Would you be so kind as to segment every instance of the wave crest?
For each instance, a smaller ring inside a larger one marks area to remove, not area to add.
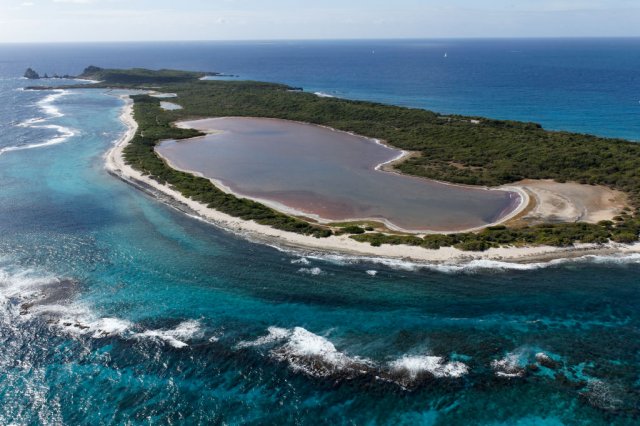
[[[337,350],[333,343],[323,337],[310,332],[302,327],[295,327],[289,334],[285,344],[271,351],[271,355],[277,360],[287,362],[294,371],[299,371],[314,377],[327,377],[338,373],[350,376],[367,372],[373,367],[373,363],[365,358],[349,356]]]
[[[175,329],[161,330],[147,330],[143,332],[134,334],[132,337],[138,339],[148,338],[163,341],[174,347],[180,349],[189,345],[185,342],[197,337],[202,337],[201,326],[199,322],[194,320],[181,322]]]
[[[421,374],[429,374],[436,378],[452,377],[457,378],[466,375],[469,371],[469,367],[465,364],[459,361],[445,362],[445,358],[438,356],[411,356],[405,355],[405,356],[390,363],[390,368],[392,372],[404,372],[412,379],[416,378]]]
[[[371,264],[384,266],[394,270],[414,272],[414,271],[427,270],[448,274],[473,274],[483,272],[529,271],[571,264],[592,264],[619,265],[640,264],[640,253],[627,253],[607,255],[587,255],[555,259],[546,262],[520,263],[496,260],[480,259],[456,263],[428,263],[397,259],[376,257],[317,253],[305,253],[305,258],[332,263],[338,265]]]
[[[443,379],[441,378],[457,379],[463,377],[469,372],[469,368],[466,364],[456,361],[446,361],[444,357],[436,356],[405,356],[389,363],[376,362],[369,358],[348,354],[337,349],[335,345],[325,337],[313,333],[301,327],[290,329],[275,327],[268,327],[268,334],[251,341],[242,341],[235,346],[236,349],[270,346],[268,353],[271,358],[287,364],[291,370],[316,378],[334,377],[340,379],[352,379],[359,376],[369,376],[377,380],[394,383],[405,389],[416,385],[429,378]]]
[[[39,273],[32,269],[19,268],[14,265],[6,266],[0,265],[0,320],[7,324],[17,324],[32,320],[42,320],[50,330],[66,334],[76,338],[83,337],[98,339],[116,337],[128,340],[140,340],[147,339],[164,343],[178,349],[186,347],[191,340],[203,337],[202,327],[199,321],[193,320],[183,321],[173,328],[163,329],[145,329],[140,325],[128,320],[111,316],[100,316],[88,306],[75,300],[80,286],[77,281],[48,274]]]
[[[59,118],[64,116],[59,109],[53,104],[62,97],[71,94],[68,91],[60,89],[40,100],[37,105],[49,118],[36,117],[29,119],[15,125],[21,127],[37,129],[51,129],[56,131],[58,135],[46,141],[22,145],[18,145],[6,147],[0,149],[0,155],[8,152],[25,150],[55,145],[65,142],[76,135],[77,131],[68,127],[52,124],[41,124],[53,118]]]

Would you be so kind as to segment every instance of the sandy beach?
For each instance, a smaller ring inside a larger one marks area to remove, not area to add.
[[[174,207],[224,229],[258,242],[298,251],[302,253],[317,252],[356,256],[385,258],[427,263],[464,263],[476,260],[486,260],[523,263],[547,261],[562,258],[573,258],[591,255],[623,255],[640,252],[640,244],[626,245],[611,243],[604,245],[582,244],[567,248],[545,246],[492,248],[484,252],[469,252],[450,247],[444,247],[437,250],[401,245],[396,246],[384,245],[377,247],[355,241],[347,235],[335,236],[321,239],[279,230],[250,221],[246,221],[220,212],[188,198],[166,185],[162,185],[126,164],[123,157],[123,150],[135,135],[138,126],[133,117],[133,102],[126,96],[122,96],[125,103],[121,117],[122,122],[127,125],[127,131],[123,135],[105,155],[105,167],[112,174]]]

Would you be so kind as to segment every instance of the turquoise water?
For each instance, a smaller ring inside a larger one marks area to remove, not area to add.
[[[156,148],[157,152],[178,168],[197,172],[216,180],[241,195],[297,211],[305,215],[327,221],[339,221],[359,219],[374,219],[406,230],[457,231],[468,230],[497,222],[519,206],[521,199],[518,193],[461,187],[376,170],[378,166],[398,158],[402,151],[390,148],[369,139],[312,125],[282,120],[247,118],[220,118],[184,122],[185,126],[207,132],[216,131],[220,132],[190,141],[165,141]]]
[[[166,207],[104,172],[102,156],[125,129],[118,119],[122,101],[105,93],[75,90],[51,99],[52,93],[19,91],[27,83],[17,78],[27,65],[20,55],[53,52],[36,46],[5,55],[0,70],[0,286],[0,424],[10,424],[437,424],[557,424],[637,425],[640,407],[639,258],[611,259],[603,258],[512,267],[498,263],[422,267],[404,263],[287,252],[245,240]],[[107,61],[136,61],[126,44],[93,49]],[[56,65],[74,63],[64,45],[42,71],[66,73]],[[601,133],[634,132],[621,117]],[[559,109],[553,119],[572,125],[574,112]],[[263,60],[265,70],[284,62],[283,55]],[[179,56],[187,68],[201,67],[202,55],[192,61]],[[624,89],[604,87],[600,109],[607,110],[607,93]],[[582,63],[610,51],[589,51]],[[485,56],[482,68],[501,64]],[[377,81],[381,91],[393,92],[382,79]],[[140,66],[150,64],[149,56],[138,56]],[[612,67],[606,74],[627,75]],[[560,73],[559,87],[570,77]],[[638,87],[630,84],[624,90],[631,93]]]

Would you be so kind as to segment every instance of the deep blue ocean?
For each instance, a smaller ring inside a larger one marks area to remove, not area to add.
[[[285,251],[246,240],[173,210],[105,172],[103,155],[125,129],[119,118],[122,101],[106,91],[78,90],[39,92],[21,90],[30,83],[20,77],[28,66],[50,74],[79,73],[85,66],[173,68],[226,72],[248,79],[282,82],[334,96],[371,100],[445,112],[540,122],[544,127],[640,140],[640,39],[412,41],[0,45],[0,424],[247,424],[636,425],[640,420],[640,257],[583,259],[516,266],[492,262],[436,266]]]

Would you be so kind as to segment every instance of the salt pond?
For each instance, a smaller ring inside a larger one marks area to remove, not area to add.
[[[174,167],[198,173],[212,179],[238,195],[258,200],[273,207],[323,221],[340,221],[354,219],[372,219],[385,222],[392,227],[416,231],[459,231],[494,223],[513,211],[521,202],[520,195],[514,192],[464,187],[377,170],[377,166],[397,158],[402,152],[379,143],[371,139],[314,125],[274,119],[229,117],[182,122],[181,126],[209,132],[206,136],[185,141],[166,141],[158,145],[156,151]]]
[[[183,108],[180,105],[170,102],[163,101],[159,103],[162,109],[171,111],[172,110],[179,110]]]

